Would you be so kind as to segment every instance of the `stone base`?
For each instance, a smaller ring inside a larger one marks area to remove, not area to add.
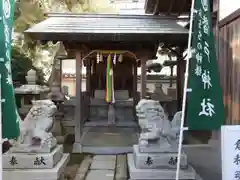
[[[52,168],[61,160],[63,153],[63,147],[62,145],[58,145],[51,153],[13,153],[9,152],[9,151],[3,154],[3,168],[6,169],[47,169]]]
[[[57,163],[55,167],[51,169],[3,169],[3,179],[6,180],[24,179],[25,180],[62,180],[63,176],[64,170],[69,160],[69,154],[64,154],[61,160]]]
[[[116,122],[116,116],[115,107],[111,104],[109,104],[108,107],[108,124],[110,125],[114,125]]]
[[[82,153],[83,151],[82,150],[82,146],[80,142],[76,142],[73,144],[73,148],[72,153]]]
[[[57,145],[57,141],[55,138],[52,140],[52,144],[48,147],[41,147],[41,148],[38,146],[33,146],[26,144],[22,144],[18,145],[15,147],[13,146],[10,150],[10,152],[15,153],[50,153]]]
[[[66,135],[59,136],[55,136],[56,140],[57,138],[57,143],[60,144],[64,144],[65,141],[67,137],[67,133]]]
[[[196,174],[196,180],[203,180],[203,178],[198,174]],[[127,179],[130,180],[135,180],[133,179]],[[160,178],[160,180],[161,180],[161,179]],[[174,180],[175,180],[175,179],[174,178]]]
[[[133,148],[133,155],[136,169],[154,169],[163,168],[168,169],[168,168],[172,169],[176,169],[177,165],[177,153],[141,153],[139,150],[139,149],[138,145],[134,145]],[[181,162],[181,168],[185,168],[186,169],[188,164],[187,163],[187,155],[183,153],[182,152],[180,164]]]
[[[143,153],[163,153],[167,152],[167,153],[171,152],[172,153],[177,153],[178,151],[178,147],[176,146],[168,147],[164,148],[166,147],[160,147],[161,145],[150,144],[148,145],[138,145],[139,149],[140,152]]]
[[[137,169],[135,166],[134,161],[133,154],[128,154],[128,165],[130,177],[131,180],[175,180],[176,174],[176,169]],[[195,180],[196,178],[196,173],[192,167],[188,165],[188,169],[181,170],[179,175],[179,179],[184,180]]]

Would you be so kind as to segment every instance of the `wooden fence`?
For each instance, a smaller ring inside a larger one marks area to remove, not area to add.
[[[223,90],[225,108],[226,116],[226,124],[240,124],[240,9],[219,22],[218,39],[218,60],[221,82]]]

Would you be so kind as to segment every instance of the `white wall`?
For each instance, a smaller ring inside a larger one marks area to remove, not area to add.
[[[220,1],[219,8],[220,12],[219,10],[219,20],[223,19],[224,18],[229,15],[235,11],[240,8],[240,0],[218,0]]]

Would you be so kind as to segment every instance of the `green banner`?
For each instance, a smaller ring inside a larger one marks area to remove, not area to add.
[[[220,84],[219,73],[216,58],[215,44],[214,39],[210,6],[209,0],[195,0],[194,15],[193,21],[192,50],[192,56],[190,60],[188,87],[192,91],[187,93],[187,121],[189,130],[215,130],[219,129],[224,122],[224,107],[223,103],[222,90]]]
[[[19,135],[19,122],[20,118],[16,107],[15,100],[15,95],[12,81],[11,62],[11,56],[12,32],[13,26],[14,10],[15,0],[1,0],[0,7],[0,41],[1,45],[0,52],[0,72],[2,77],[1,80],[1,97],[4,101],[2,103],[2,124],[3,138],[14,139],[12,138],[17,138]]]

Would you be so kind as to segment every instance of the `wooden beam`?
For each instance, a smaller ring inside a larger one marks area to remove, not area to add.
[[[153,13],[154,15],[158,15],[159,13],[160,0],[157,0],[157,2],[154,7]]]
[[[148,60],[151,59],[152,59],[153,55],[152,51],[148,51],[144,49],[139,49],[138,51],[134,51],[134,52],[139,59],[137,60],[141,60],[142,58],[143,57]]]
[[[175,1],[176,0],[171,0],[167,14],[168,15],[170,15],[172,10],[173,5]],[[178,0],[178,1],[179,1],[180,0]]]
[[[179,17],[182,13],[183,11],[183,10],[186,5],[187,0],[182,0],[182,5],[178,14]]]

